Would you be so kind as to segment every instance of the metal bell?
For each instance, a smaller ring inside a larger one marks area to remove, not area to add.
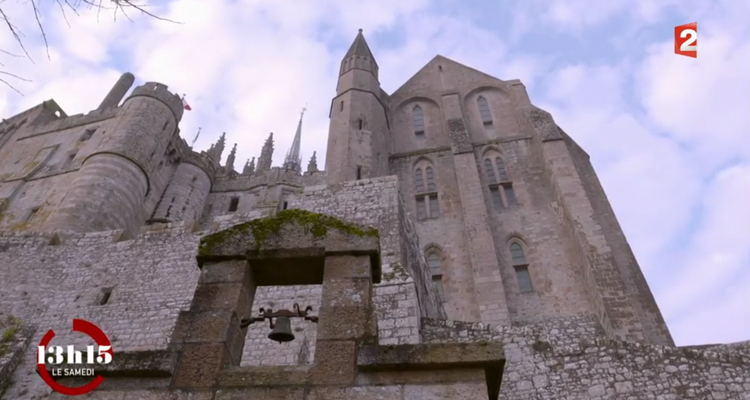
[[[290,319],[287,317],[277,317],[272,331],[268,336],[268,338],[275,341],[280,343],[293,341],[296,338],[292,332]]]

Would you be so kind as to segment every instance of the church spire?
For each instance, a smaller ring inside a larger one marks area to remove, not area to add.
[[[363,30],[359,29],[356,37],[346,54],[345,53],[344,59],[347,59],[353,56],[360,56],[372,60],[373,63],[377,64],[371,51],[363,35]]]
[[[301,168],[300,145],[301,147],[301,130],[303,115],[307,108],[303,108],[300,117],[295,135],[290,149],[287,153],[286,158],[284,164],[284,169],[296,170],[300,170]]]
[[[258,159],[257,168],[257,172],[262,172],[267,171],[271,169],[273,152],[274,151],[273,142],[273,132],[271,132],[264,145],[261,151],[261,154]]]
[[[365,71],[371,74],[377,82],[379,68],[371,51],[365,39],[361,29],[359,29],[358,33],[350,47],[341,62],[339,76],[340,78],[348,72],[354,70]]]

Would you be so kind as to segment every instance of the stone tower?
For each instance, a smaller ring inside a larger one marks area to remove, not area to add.
[[[388,110],[384,101],[384,94],[378,80],[378,66],[360,29],[358,34],[341,62],[336,96],[332,102],[330,113],[330,123],[326,162],[329,183],[337,183],[352,180],[388,175],[388,158],[390,151],[390,128],[388,120]]]
[[[177,131],[177,127],[183,113],[182,101],[177,95],[170,93],[165,85],[150,82],[135,88],[118,112],[114,124],[92,152],[83,162],[77,178],[73,181],[57,211],[47,219],[43,229],[50,230],[65,230],[83,232],[124,229],[130,234],[136,234],[146,218],[142,202],[152,190],[160,196],[164,188],[162,180],[152,180],[152,175],[162,166],[161,162],[167,146]],[[102,104],[117,104],[111,93],[126,93],[120,87],[121,79]]]

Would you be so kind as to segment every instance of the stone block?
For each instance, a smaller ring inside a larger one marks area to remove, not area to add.
[[[371,276],[371,261],[370,256],[338,255],[330,255],[325,258],[324,280],[353,279],[369,279]]]
[[[306,400],[348,400],[352,399],[371,400],[402,400],[402,388],[396,384],[389,386],[373,386],[351,387],[319,387],[310,389]]]
[[[211,284],[201,284],[197,287],[190,310],[196,312],[201,311],[224,310],[235,310],[240,318],[249,314],[253,301],[243,283],[213,283]]]
[[[324,281],[322,288],[321,301],[321,309],[329,307],[371,307],[372,303],[372,295],[373,293],[371,283],[368,279],[351,279],[345,280],[343,279],[337,280]]]
[[[297,385],[303,385],[308,382],[311,366],[274,366],[252,367],[239,367],[227,369],[222,371],[219,378],[219,387],[267,387]]]
[[[219,372],[223,369],[231,365],[231,357],[224,343],[198,344],[200,343],[189,343],[181,346],[173,386],[177,388],[209,388],[215,386],[218,381]]]
[[[358,365],[360,369],[367,370],[402,369],[417,369],[443,367],[484,368],[494,368],[505,362],[505,357],[502,343],[492,342],[482,342],[478,343],[452,343],[430,344],[410,344],[387,346],[374,345],[362,347],[358,354]]]
[[[255,400],[303,400],[305,397],[305,390],[302,388],[296,388],[281,387],[277,388],[255,388],[241,389],[221,390],[217,391],[214,400],[246,400],[250,399]]]
[[[403,400],[448,400],[471,399],[487,399],[488,397],[486,385],[479,383],[453,383],[455,384],[417,385],[404,385]]]
[[[311,372],[311,379],[310,383],[314,385],[325,385],[330,384],[349,385],[354,383],[357,375],[357,346],[355,341],[324,341],[318,340],[316,344],[315,362]]]
[[[228,310],[211,310],[207,311],[185,311],[181,312],[173,334],[173,341],[178,342],[190,343],[213,342],[226,342],[232,325],[239,327],[239,321],[234,311]]]
[[[341,307],[325,307],[321,309],[317,332],[317,336],[318,340],[350,340],[361,339],[366,341],[377,337],[377,318],[372,308],[359,307],[353,306],[343,306]]]
[[[207,263],[203,266],[199,284],[219,283],[241,283],[248,282],[250,275],[250,270],[248,262],[245,260],[230,260],[214,263]]]

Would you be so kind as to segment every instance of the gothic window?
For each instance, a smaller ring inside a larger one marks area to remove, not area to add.
[[[441,266],[441,255],[439,251],[432,249],[427,252],[426,257],[427,264],[429,268],[432,279],[433,284],[441,302],[445,302],[445,297],[442,279]]]
[[[433,169],[430,165],[423,168],[420,167],[415,169],[414,178],[417,212],[417,219],[422,220],[430,218],[438,218],[440,214],[439,198]]]
[[[519,287],[520,293],[532,292],[533,288],[528,268],[528,263],[525,256],[524,251],[521,245],[517,243],[513,243],[510,247],[512,265],[515,271]]]
[[[486,131],[490,132],[494,130],[492,116],[490,112],[488,102],[484,97],[480,96],[477,100],[477,104],[481,119]]]
[[[424,121],[424,116],[422,108],[418,105],[413,108],[414,129],[416,137],[420,138],[424,137],[425,130]]]
[[[505,208],[517,206],[518,202],[514,191],[513,186],[508,174],[503,160],[499,157],[493,158],[489,157],[484,159],[484,168],[494,208],[498,210]]]

